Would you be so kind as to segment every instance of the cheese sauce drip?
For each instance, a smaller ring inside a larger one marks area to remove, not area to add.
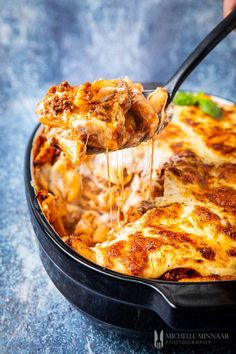
[[[123,150],[121,150],[121,203],[123,208],[124,200],[123,196],[124,190],[124,162],[123,164],[124,160]]]
[[[149,199],[152,200],[152,190],[153,176],[153,172],[154,156],[154,136],[151,140],[151,151],[149,165]]]
[[[117,151],[116,154],[116,160],[117,184],[118,198],[117,207],[118,205],[117,212],[117,221],[118,227],[122,226],[120,224],[121,204],[121,193],[122,195],[121,188],[121,175],[119,159],[119,151]]]
[[[151,158],[151,154],[150,145],[148,145],[147,148],[146,156],[145,169],[145,173],[144,171],[146,183],[145,192],[145,199],[148,199],[149,195],[150,174]]]
[[[108,181],[109,197],[109,203],[110,213],[110,217],[111,229],[113,226],[113,219],[112,204],[112,200],[111,187],[110,170],[109,153],[109,151],[107,147],[106,148],[106,159],[107,175]]]

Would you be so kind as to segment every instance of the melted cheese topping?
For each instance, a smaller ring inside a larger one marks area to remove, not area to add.
[[[52,86],[38,105],[37,110],[40,120],[47,128],[45,131],[49,143],[58,145],[63,152],[76,164],[78,164],[82,155],[86,154],[87,146],[89,151],[110,151],[138,145],[141,142],[150,139],[157,130],[160,122],[157,114],[162,111],[162,117],[164,116],[163,111],[168,95],[164,89],[160,88],[154,92],[150,100],[146,99],[143,95],[143,88],[141,84],[134,83],[127,79],[117,79],[113,80],[99,80],[92,83],[87,82],[79,86],[70,86],[66,81],[57,86]],[[155,110],[149,100],[156,102]]]
[[[117,161],[117,153],[109,153],[110,195],[107,187],[108,183],[106,158],[104,154],[82,158],[79,171],[56,146],[49,146],[44,132],[39,135],[34,154],[34,166],[35,186],[42,209],[49,221],[66,243],[83,256],[100,265],[121,273],[136,276],[184,281],[189,280],[197,281],[227,279],[236,279],[236,157],[235,153],[236,141],[236,105],[222,105],[223,115],[222,119],[216,120],[204,114],[196,107],[175,107],[172,122],[164,129],[162,133],[154,138],[154,150],[151,142],[145,143],[133,149],[128,149],[120,152],[118,158],[120,165]],[[148,151],[152,167],[146,168]],[[83,178],[83,190],[79,187],[80,183],[79,172]],[[112,222],[110,218],[110,204],[113,210]],[[119,210],[119,223],[116,222],[116,214]],[[153,160],[150,157],[153,150]]]

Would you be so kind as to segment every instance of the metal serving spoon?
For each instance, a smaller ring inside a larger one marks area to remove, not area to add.
[[[200,43],[182,64],[179,68],[163,88],[168,92],[168,98],[167,102],[166,107],[171,103],[177,91],[181,85],[184,81],[204,58],[215,48],[217,44],[227,36],[232,30],[236,28],[236,8],[210,32]],[[87,154],[95,154],[100,153],[105,151],[103,149],[93,148],[88,146],[87,150]],[[144,90],[143,94],[146,97],[155,92],[158,88],[155,90]],[[159,132],[166,124],[158,130]],[[127,145],[123,148],[128,147]]]
[[[172,101],[177,91],[181,85],[184,81],[198,65],[217,45],[222,40],[234,29],[236,28],[236,8],[231,13],[214,28],[199,44],[190,55],[186,59],[175,73],[170,79],[164,87],[167,91],[169,95],[167,105]],[[147,96],[154,91],[152,90],[145,90],[143,95]]]

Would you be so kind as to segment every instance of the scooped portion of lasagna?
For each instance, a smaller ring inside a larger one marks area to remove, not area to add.
[[[101,151],[108,151],[117,150],[138,145],[143,141],[150,139],[157,130],[161,122],[158,115],[162,110],[162,117],[164,114],[164,107],[168,97],[167,91],[161,88],[155,90],[151,97],[151,101],[144,97],[142,84],[134,83],[128,79],[101,80],[91,83],[87,82],[78,86],[72,86],[67,82],[62,83],[57,86],[51,86],[44,98],[38,103],[37,112],[41,123],[48,127],[46,132],[48,142],[52,145],[55,144],[75,163],[79,163],[81,156],[90,153]]]
[[[187,281],[207,281],[236,279],[236,106],[219,101],[218,105],[222,111],[221,118],[214,118],[202,111],[198,105],[180,106],[173,106],[173,117],[171,123],[158,135],[150,141],[133,148],[109,153],[108,160],[106,154],[83,156],[79,166],[74,164],[60,145],[48,143],[48,127],[41,126],[33,148],[34,174],[34,186],[43,212],[50,223],[62,239],[72,248],[84,257],[101,266],[127,275],[168,280]]]

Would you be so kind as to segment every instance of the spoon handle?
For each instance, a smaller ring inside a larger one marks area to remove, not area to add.
[[[167,83],[165,87],[169,93],[169,103],[171,102],[175,94],[182,83],[195,68],[220,41],[234,29],[236,28],[236,8],[210,32],[200,43],[195,49],[187,58],[176,72]]]

